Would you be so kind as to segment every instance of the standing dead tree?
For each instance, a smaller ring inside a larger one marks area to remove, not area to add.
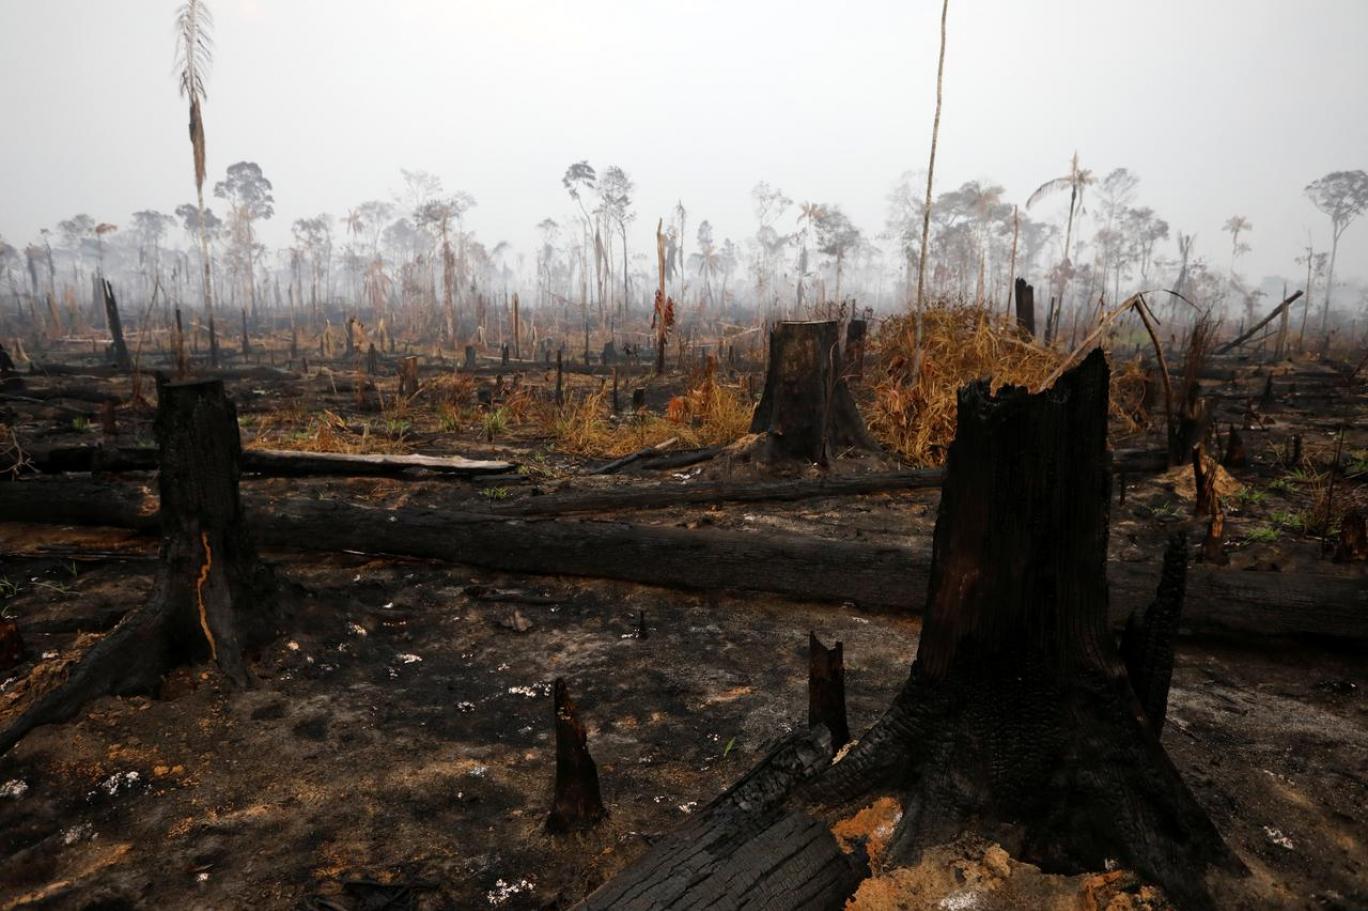
[[[219,380],[159,384],[155,431],[158,442],[162,540],[157,576],[151,596],[82,657],[59,684],[34,698],[0,735],[1,755],[33,728],[73,718],[89,700],[104,696],[155,692],[165,672],[179,665],[211,660],[239,687],[249,683],[245,654],[275,633],[276,589],[271,571],[259,562],[245,521],[238,488],[241,452],[236,413]]]
[[[971,831],[995,838],[1021,859],[1061,873],[1100,870],[1114,861],[1161,885],[1181,909],[1211,909],[1203,878],[1210,865],[1241,868],[1169,759],[1157,737],[1172,637],[1157,634],[1129,649],[1143,654],[1131,666],[1156,670],[1152,680],[1131,681],[1108,628],[1106,565],[1110,479],[1106,456],[1108,367],[1097,350],[1042,394],[1008,386],[994,395],[983,380],[963,388],[936,528],[925,625],[908,681],[883,716],[838,763],[828,764],[831,737],[823,726],[787,742],[691,823],[686,837],[670,837],[587,899],[584,907],[839,907],[863,875],[854,856],[841,854],[824,823],[888,793],[900,797],[904,812],[883,854],[886,863],[914,863],[923,849]],[[801,884],[800,901],[783,904],[781,885]],[[1165,608],[1154,629],[1177,626]],[[744,896],[725,889],[727,883],[745,883]]]

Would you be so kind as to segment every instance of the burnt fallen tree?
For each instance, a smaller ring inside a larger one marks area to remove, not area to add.
[[[248,522],[260,545],[293,550],[344,551],[426,558],[503,571],[613,579],[686,590],[770,593],[799,600],[854,604],[865,610],[920,611],[931,561],[928,546],[833,540],[770,530],[761,533],[706,527],[695,529],[624,522],[510,517],[409,506],[389,510],[335,500],[271,499],[245,495]],[[1190,632],[1308,635],[1368,641],[1368,587],[1361,576],[1235,571],[1202,565],[1191,568],[1188,579],[1189,603],[1183,627]],[[102,526],[150,531],[157,529],[156,505],[139,489],[86,480],[0,482],[0,516],[16,522]],[[1118,622],[1149,599],[1160,576],[1155,564],[1113,561],[1107,567]]]
[[[465,477],[510,472],[516,467],[514,463],[504,461],[474,460],[456,456],[434,456],[317,452],[263,449],[242,450],[240,462],[242,472],[264,476],[400,476],[414,469]],[[29,466],[44,473],[153,471],[158,468],[158,449],[153,447],[76,446],[54,448],[29,454]]]
[[[1203,878],[1212,867],[1243,869],[1184,783],[1158,740],[1154,705],[1142,706],[1108,627],[1106,563],[1110,477],[1104,463],[1108,370],[1098,351],[1042,395],[1009,386],[994,396],[983,381],[960,392],[958,426],[937,521],[926,618],[908,681],[883,716],[840,761],[827,766],[819,756],[778,766],[773,755],[678,834],[669,837],[586,899],[585,909],[794,907],[839,909],[858,884],[860,862],[839,850],[827,825],[879,797],[896,796],[904,811],[881,855],[884,866],[915,863],[924,850],[968,832],[998,841],[1019,858],[1051,872],[1080,873],[1118,864],[1161,886],[1181,909],[1213,909]],[[1132,634],[1133,650],[1172,648],[1167,637]],[[757,798],[738,801],[735,796],[757,781],[769,785]],[[1140,624],[1174,625],[1176,617],[1151,611]],[[807,748],[831,747],[825,728],[817,726]],[[1135,666],[1163,668],[1164,654],[1138,660]],[[1151,695],[1161,689],[1140,681],[1139,688]]]
[[[276,586],[272,572],[259,561],[241,505],[238,488],[240,443],[235,408],[225,395],[221,380],[159,384],[159,404],[155,424],[161,468],[159,476],[161,548],[152,594],[77,660],[58,684],[29,700],[24,708],[0,733],[0,755],[6,752],[34,727],[73,718],[91,698],[156,692],[164,673],[179,665],[212,660],[235,685],[248,685],[247,654],[274,634],[277,617]]]

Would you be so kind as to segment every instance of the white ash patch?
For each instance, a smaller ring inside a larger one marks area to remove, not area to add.
[[[91,823],[87,822],[66,829],[63,833],[63,841],[64,845],[72,845],[80,841],[89,840],[95,837],[94,827]]]
[[[1271,842],[1287,850],[1295,850],[1295,846],[1293,840],[1277,828],[1269,826],[1264,826],[1264,832]]]
[[[130,771],[115,773],[98,784],[96,788],[88,793],[88,798],[92,798],[101,792],[110,797],[132,790],[138,786],[142,778],[139,772],[130,770]]]
[[[552,685],[547,682],[540,682],[527,686],[513,686],[508,688],[507,692],[511,695],[519,695],[528,698],[543,697],[551,694],[552,690]]]
[[[487,891],[486,899],[491,907],[498,907],[503,905],[512,897],[521,893],[532,893],[535,888],[534,882],[526,878],[521,879],[515,882],[507,882],[501,878],[496,881],[494,889]]]
[[[20,779],[12,779],[0,785],[0,798],[10,798],[17,799],[23,797],[29,789],[28,783]]]
[[[362,638],[366,637],[368,634],[367,630],[363,627],[355,622],[349,622],[347,626],[348,631],[351,635]]]
[[[403,664],[411,664],[418,663],[423,661],[422,657],[418,655],[409,653],[403,653],[396,656],[396,660]]]
[[[475,708],[475,704],[472,701],[464,700],[456,703],[455,707],[458,712],[466,713],[473,712]]]

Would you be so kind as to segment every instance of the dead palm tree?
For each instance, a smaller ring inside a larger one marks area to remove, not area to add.
[[[176,24],[181,96],[189,99],[190,111],[189,129],[193,155],[203,273],[203,298],[209,332],[211,365],[218,366],[218,351],[213,312],[211,272],[208,237],[205,226],[203,188],[206,172],[205,136],[201,108],[204,93],[204,80],[212,55],[212,15],[203,0],[188,0],[177,14]]]
[[[1057,314],[1062,305],[1063,294],[1071,271],[1070,246],[1075,215],[1084,213],[1084,197],[1086,188],[1096,182],[1092,170],[1080,168],[1078,154],[1076,150],[1070,162],[1070,173],[1046,182],[1036,189],[1027,200],[1027,209],[1046,196],[1067,189],[1071,193],[1062,260],[1060,266],[1055,299],[1052,303],[1047,321],[1047,344],[1053,340],[1053,328],[1058,319]]]

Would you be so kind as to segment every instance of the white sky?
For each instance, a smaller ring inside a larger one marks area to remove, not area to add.
[[[682,198],[693,226],[708,217],[718,237],[741,239],[755,231],[748,190],[763,178],[797,199],[841,204],[867,235],[883,230],[886,193],[901,171],[925,168],[933,101],[939,0],[664,2],[653,0],[211,0],[218,44],[205,107],[210,182],[240,158],[258,161],[275,186],[277,213],[264,239],[282,243],[293,219],[389,196],[400,184],[399,168],[428,169],[479,200],[467,221],[488,245],[503,239],[530,253],[538,220],[571,212],[559,178],[574,159],[623,166],[638,183],[634,250],[649,248],[656,219]],[[1236,212],[1253,220],[1245,275],[1299,274],[1293,263],[1310,230],[1319,249],[1329,244],[1328,222],[1303,198],[1302,187],[1327,171],[1368,167],[1368,0],[951,0],[937,191],[977,178],[996,180],[1019,202],[1043,180],[1064,173],[1074,148],[1099,175],[1123,165],[1141,176],[1140,198],[1176,229],[1197,233],[1199,252],[1223,266],[1230,246],[1221,224]],[[137,208],[171,209],[194,196],[185,111],[173,73],[173,0],[0,0],[0,233],[18,245],[77,211],[122,225]],[[1368,278],[1367,218],[1350,229],[1341,245],[1339,275]],[[1066,204],[1061,198],[1031,213],[1054,218]]]

